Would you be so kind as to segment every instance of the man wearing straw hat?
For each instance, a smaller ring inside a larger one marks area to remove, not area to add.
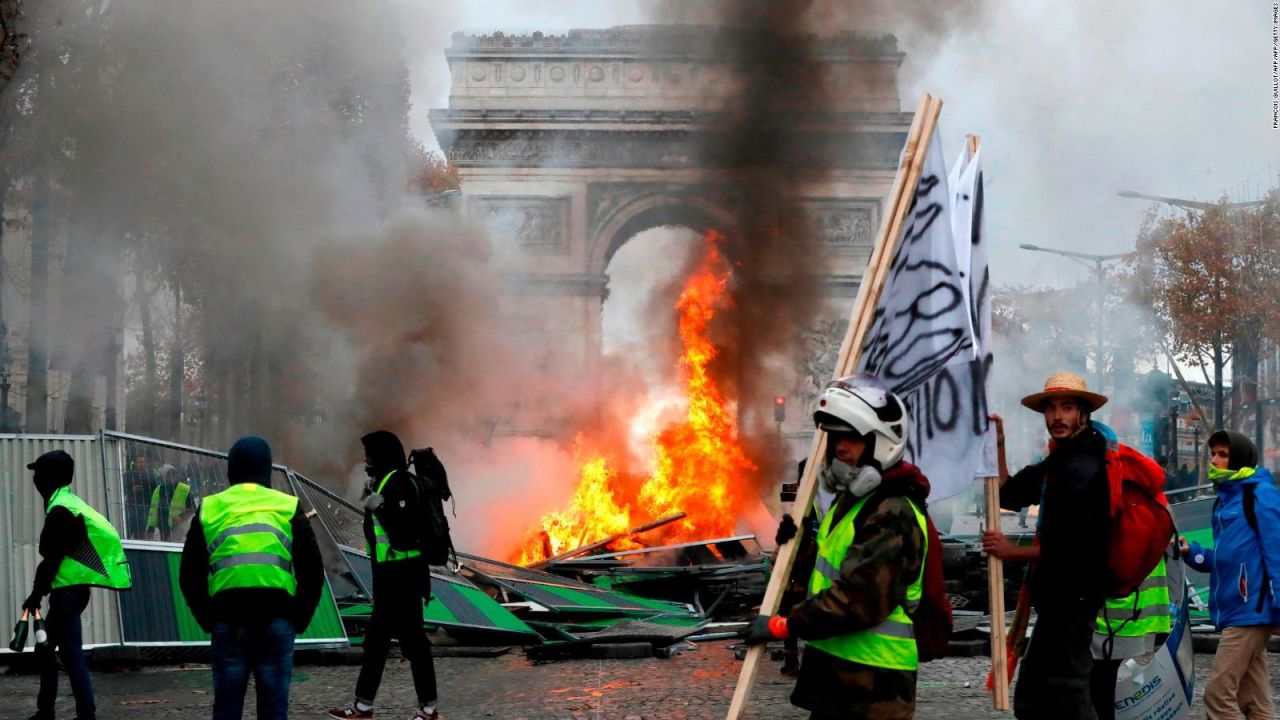
[[[1041,414],[1050,437],[1048,454],[1041,462],[1027,466],[1010,478],[1005,460],[1003,422],[996,416],[998,456],[1002,485],[1000,495],[1001,507],[1015,511],[1033,504],[1041,505],[1036,547],[1018,547],[997,530],[984,533],[984,550],[1006,561],[1034,561],[1029,577],[1032,601],[1038,617],[1016,686],[1014,708],[1016,718],[1095,720],[1097,716],[1090,698],[1091,644],[1097,615],[1106,598],[1107,548],[1110,530],[1110,499],[1105,457],[1106,439],[1089,423],[1090,415],[1108,401],[1105,396],[1089,391],[1083,378],[1069,371],[1052,374],[1041,391],[1023,398],[1022,405]]]

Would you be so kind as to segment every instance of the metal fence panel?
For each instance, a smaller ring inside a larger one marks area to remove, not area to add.
[[[22,601],[29,594],[39,560],[39,536],[44,522],[44,502],[31,481],[31,472],[25,466],[46,452],[61,449],[71,455],[75,462],[75,474],[71,488],[83,500],[104,514],[119,529],[120,523],[118,489],[114,491],[104,478],[102,457],[104,440],[99,436],[45,435],[20,435],[0,434],[0,492],[4,505],[4,528],[0,530],[6,561],[0,572],[0,618],[13,614],[15,621]],[[88,647],[118,644],[120,639],[118,606],[113,591],[95,588],[83,617],[84,645]]]
[[[179,553],[201,499],[228,488],[226,453],[118,432],[105,432],[105,436],[115,443],[115,452],[107,454],[106,473],[109,483],[118,488],[121,499],[118,510],[124,520],[122,536],[128,541],[131,557],[136,557],[148,567],[155,597],[147,599],[149,605],[163,608],[174,620],[162,630],[148,628],[140,632],[138,603],[125,603],[124,616],[126,621],[125,645],[174,645],[207,643],[207,639],[190,617],[184,601],[170,582],[177,572],[158,563],[176,562],[169,555]],[[322,601],[311,627],[297,639],[299,644],[346,642],[331,592]],[[293,495],[297,495],[286,466],[274,465],[271,484],[274,489]],[[177,487],[184,486],[185,501],[177,505]],[[334,554],[322,538],[321,554]],[[171,638],[161,642],[158,637]]]

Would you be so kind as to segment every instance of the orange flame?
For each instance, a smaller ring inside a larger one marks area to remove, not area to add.
[[[597,455],[582,463],[579,472],[579,483],[567,509],[545,513],[541,520],[541,530],[521,550],[516,560],[517,564],[525,565],[624,531],[631,527],[628,508],[618,506],[610,483],[616,475],[610,468],[606,457]]]
[[[523,565],[624,532],[631,525],[631,515],[643,515],[647,521],[683,511],[687,516],[674,528],[664,529],[663,540],[673,542],[722,537],[733,533],[738,510],[750,494],[748,478],[758,469],[738,442],[736,420],[708,370],[719,352],[708,335],[712,321],[731,302],[728,293],[732,269],[717,247],[724,237],[713,231],[706,236],[706,252],[695,272],[684,286],[675,307],[683,350],[678,366],[688,407],[682,421],[658,431],[652,439],[653,474],[621,504],[617,498],[629,494],[603,456],[595,455],[581,465],[579,484],[568,510],[547,512],[542,518],[540,530],[534,532],[513,558]],[[625,537],[614,546],[621,548],[636,545]]]
[[[718,353],[707,332],[717,311],[726,306],[731,269],[717,248],[722,236],[713,232],[708,235],[708,251],[697,271],[685,286],[676,305],[679,316],[679,331],[684,351],[679,363],[688,405],[685,421],[660,432],[654,440],[656,472],[641,489],[640,498],[643,508],[656,517],[682,510],[689,516],[682,523],[681,539],[732,535],[746,479],[757,468],[737,441],[736,423],[708,369]]]

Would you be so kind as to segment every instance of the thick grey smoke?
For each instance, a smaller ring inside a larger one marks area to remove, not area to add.
[[[925,89],[947,100],[942,126],[952,154],[965,131],[984,135],[993,275],[997,286],[1017,277],[1062,287],[1085,276],[1064,260],[1021,254],[1019,241],[1112,253],[1129,249],[1142,206],[1114,198],[1116,188],[1209,198],[1267,171],[1256,152],[1270,138],[1262,109],[1269,65],[1249,59],[1251,29],[1265,24],[1246,7],[1223,9],[1188,3],[990,5],[966,2],[710,2],[397,4],[284,1],[207,4],[150,1],[98,4],[53,0],[25,5],[33,40],[27,64],[0,99],[8,203],[37,208],[30,229],[65,282],[48,300],[53,365],[74,374],[104,375],[115,329],[128,312],[130,335],[140,326],[131,278],[142,274],[158,308],[180,296],[204,312],[182,331],[194,336],[206,422],[217,423],[213,446],[244,432],[265,432],[294,464],[350,461],[361,426],[380,423],[402,432],[409,444],[439,443],[482,468],[487,454],[469,445],[482,435],[492,387],[476,375],[530,383],[519,343],[512,349],[495,315],[482,237],[415,212],[390,218],[403,199],[413,126],[428,145],[424,108],[441,106],[449,82],[441,54],[453,30],[557,31],[651,20],[732,26],[767,44],[725,40],[726,55],[756,67],[715,140],[743,178],[733,197],[720,197],[743,223],[730,250],[744,268],[722,371],[743,407],[768,407],[769,360],[788,350],[792,329],[818,315],[815,294],[779,292],[811,266],[781,241],[808,231],[786,192],[797,176],[784,169],[790,127],[772,117],[770,103],[800,101],[820,110],[831,101],[803,73],[813,68],[811,34],[894,32],[907,55],[902,98],[908,109]],[[547,382],[565,417],[600,415],[597,401]],[[1031,368],[997,392],[1011,399],[1044,380]],[[394,272],[394,284],[351,270],[355,265]],[[401,314],[389,297],[406,297],[421,313]],[[617,407],[600,424],[625,422],[627,407]],[[322,415],[326,435],[298,420]],[[827,171],[820,157],[804,174],[819,178]],[[378,309],[362,315],[347,292]],[[526,452],[497,442],[502,459]],[[1020,352],[1016,343],[997,355],[997,363]],[[482,476],[501,488],[506,470]],[[545,463],[549,475],[565,475],[559,463]],[[621,379],[636,369],[605,366]],[[387,321],[389,337],[373,332]]]
[[[409,88],[397,13],[387,3],[259,2],[220,4],[148,1],[102,5],[64,0],[29,6],[33,52],[4,99],[21,162],[6,168],[10,177],[35,189],[34,245],[52,249],[66,235],[68,264],[54,338],[83,337],[89,330],[120,327],[126,297],[137,311],[144,298],[121,279],[134,278],[150,299],[179,297],[197,313],[185,344],[189,367],[199,368],[196,391],[215,445],[246,432],[264,433],[288,453],[298,418],[326,412],[347,418],[341,354],[323,352],[324,324],[311,299],[307,269],[320,239],[377,222],[403,201],[412,152],[408,128]],[[93,374],[111,374],[98,355],[68,359],[63,365]],[[177,436],[173,426],[140,427],[143,417],[129,419],[135,429]]]
[[[341,329],[356,354],[353,427],[387,427],[407,434],[404,439],[470,437],[476,442],[486,442],[493,430],[486,419],[498,416],[514,389],[531,381],[513,348],[498,323],[500,282],[490,269],[488,240],[462,227],[453,213],[404,210],[366,233],[342,238],[318,249],[311,264],[313,302],[330,326]]]

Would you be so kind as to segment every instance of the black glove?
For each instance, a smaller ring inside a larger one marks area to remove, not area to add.
[[[776,640],[781,639],[771,628],[770,625],[773,618],[762,615],[754,619],[746,630],[743,637],[744,642],[749,645],[761,644]]]
[[[22,606],[23,609],[33,611],[38,611],[41,609],[42,601],[42,596],[34,592],[27,597]]]
[[[798,531],[797,525],[790,514],[784,514],[775,535],[775,543],[780,546],[791,540],[797,535]]]

